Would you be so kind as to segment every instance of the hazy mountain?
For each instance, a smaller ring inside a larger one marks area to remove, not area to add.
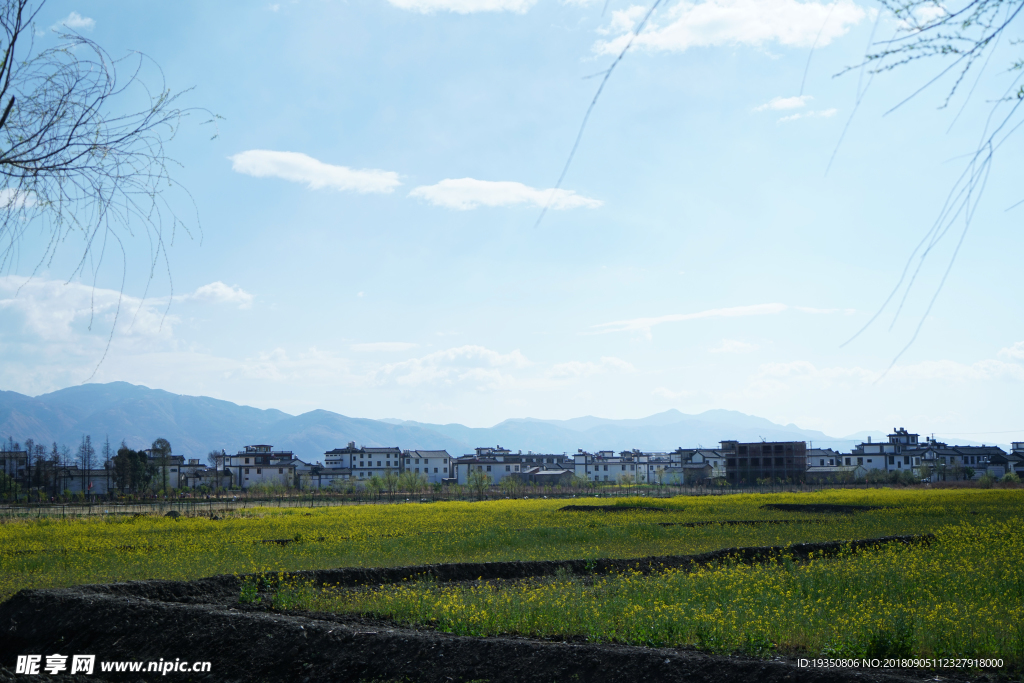
[[[678,447],[717,447],[720,440],[729,439],[744,441],[775,440],[795,440],[812,441],[826,447],[846,446],[846,441],[835,439],[818,431],[801,429],[795,425],[780,425],[765,419],[733,411],[713,410],[691,416],[674,409],[639,419],[608,419],[589,416],[567,420],[509,419],[489,428],[471,428],[456,424],[441,425],[397,420],[385,420],[393,424],[412,425],[438,432],[475,446],[500,445],[510,449],[536,452],[573,453],[580,449],[591,451],[638,449],[648,451],[671,451]]]
[[[322,460],[322,453],[353,441],[362,446],[396,446],[406,449],[445,449],[454,456],[472,452],[475,447],[500,445],[518,452],[575,453],[576,449],[670,451],[678,447],[717,447],[719,441],[799,440],[845,452],[871,435],[874,440],[885,440],[884,432],[861,432],[839,439],[793,425],[781,425],[762,418],[728,410],[712,410],[692,416],[673,409],[640,419],[608,419],[589,416],[566,420],[510,419],[488,428],[473,428],[458,424],[434,424],[394,419],[377,420],[349,417],[321,409],[294,416],[278,410],[264,410],[206,397],[187,396],[120,382],[75,386],[35,397],[0,390],[0,438],[33,439],[48,446],[55,441],[74,449],[85,433],[99,446],[107,435],[115,447],[123,440],[135,449],[146,446],[159,437],[168,438],[177,454],[204,459],[210,450],[223,448],[231,453],[248,444],[263,443],[290,450],[307,461]]]

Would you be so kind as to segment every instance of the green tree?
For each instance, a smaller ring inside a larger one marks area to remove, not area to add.
[[[160,478],[161,491],[167,492],[169,483],[169,466],[171,462],[172,448],[168,440],[161,438],[157,438],[152,445],[152,452],[154,464],[158,467],[158,475]]]
[[[517,498],[521,494],[525,487],[525,484],[519,476],[515,475],[508,475],[501,479],[499,486],[503,493],[513,498]]]
[[[367,488],[375,498],[379,499],[381,492],[384,487],[383,481],[378,475],[374,474],[369,479],[366,484]]]
[[[382,478],[382,483],[384,490],[388,493],[390,498],[393,500],[396,493],[399,489],[400,481],[400,477],[392,470],[388,470]]]
[[[471,469],[468,474],[467,479],[467,487],[476,494],[478,499],[482,500],[491,483],[491,476],[480,469]]]

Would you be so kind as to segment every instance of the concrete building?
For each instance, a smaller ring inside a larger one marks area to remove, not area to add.
[[[540,475],[540,481],[556,476],[547,472],[574,471],[573,459],[565,454],[544,454],[529,452],[524,454],[520,451],[514,454],[499,445],[495,447],[478,447],[475,452],[450,461],[454,475],[452,478],[456,483],[464,485],[468,483],[470,472],[479,471],[489,476],[492,485],[498,485],[505,477],[515,476],[529,480]]]
[[[422,474],[426,476],[428,483],[441,483],[451,478],[452,459],[446,450],[418,450],[410,451],[402,452],[402,467],[404,471],[409,471],[415,474]]]
[[[354,442],[349,442],[347,447],[335,449],[324,453],[324,464],[325,468],[332,470],[332,480],[338,477],[344,479],[347,471],[348,477],[356,482],[366,482],[374,476],[382,478],[389,472],[399,474],[402,470],[402,451],[397,447],[356,447]]]
[[[274,451],[271,445],[248,445],[233,455],[217,456],[218,461],[225,463],[217,468],[229,476],[232,487],[246,489],[257,484],[269,485],[294,486],[296,461],[292,451]]]
[[[630,482],[647,483],[649,478],[648,461],[647,456],[637,451],[625,451],[618,453],[611,451],[601,451],[591,454],[580,449],[574,457],[573,467],[576,476],[592,481],[602,483],[611,483]]]
[[[726,461],[726,473],[727,481],[732,484],[754,484],[758,480],[768,479],[794,482],[805,480],[807,468],[807,452],[806,441],[741,443],[736,441],[721,441],[721,449]]]

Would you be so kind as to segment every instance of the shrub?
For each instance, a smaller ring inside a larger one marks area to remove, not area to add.
[[[988,474],[984,474],[978,481],[979,487],[984,488],[991,488],[995,482],[995,478]]]
[[[1008,472],[1000,479],[1000,483],[1005,483],[1020,484],[1020,477],[1014,472]]]

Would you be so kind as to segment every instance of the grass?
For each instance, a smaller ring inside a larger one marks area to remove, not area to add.
[[[900,490],[878,489],[787,494],[684,497],[657,500],[663,512],[636,510],[610,513],[559,512],[568,503],[605,502],[583,498],[572,500],[516,500],[322,508],[255,508],[222,519],[149,517],[63,520],[43,519],[0,523],[0,600],[21,589],[156,578],[185,580],[224,573],[271,572],[349,566],[393,566],[443,562],[650,556],[699,553],[723,548],[924,533],[964,521],[1020,519],[1024,490]],[[887,508],[849,515],[811,514],[760,509],[765,503],[824,503],[883,506]],[[775,519],[799,520],[793,524],[745,526],[664,526],[660,523]],[[284,545],[263,540],[290,540]]]

